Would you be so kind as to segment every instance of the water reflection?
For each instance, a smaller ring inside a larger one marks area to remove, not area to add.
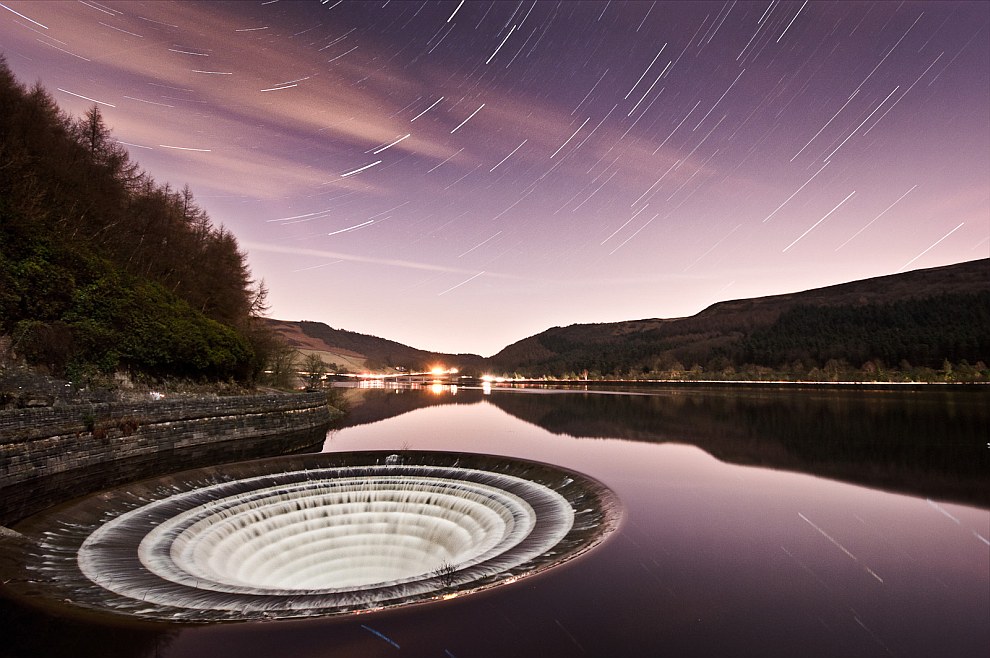
[[[169,627],[138,624],[107,625],[84,619],[66,617],[56,610],[44,611],[20,605],[11,600],[0,597],[0,619],[3,623],[4,635],[0,649],[0,656],[13,658],[56,657],[74,657],[98,654],[102,658],[126,658],[163,656],[168,654],[168,649],[177,636]]]
[[[490,608],[458,607],[444,612],[445,627],[441,638],[412,632],[413,623],[431,624],[430,615],[390,621],[390,637],[415,638],[416,647],[476,651],[481,643],[475,635],[456,631],[456,624],[491,626],[479,655],[804,656],[983,656],[990,645],[990,524],[983,473],[987,413],[984,394],[840,391],[712,391],[677,389],[630,394],[507,390],[495,388],[490,395],[462,388],[455,397],[390,392],[354,408],[354,425],[335,432],[325,445],[328,450],[389,447],[403,440],[420,449],[468,449],[546,461],[594,475],[617,493],[627,512],[624,527],[610,543],[531,591],[493,600]],[[877,487],[918,492],[920,498],[881,492]],[[946,498],[977,501],[983,508],[946,503]],[[838,477],[868,486],[848,486]]]
[[[470,389],[443,386],[426,397],[413,388],[353,392],[354,407],[341,426],[354,426],[398,415],[426,405],[487,403],[555,434],[583,438],[615,438],[656,443],[691,443],[725,462],[804,472],[880,488],[990,507],[990,453],[985,438],[990,435],[990,407],[987,394],[981,390],[937,391],[795,390],[757,389],[729,391],[722,389],[678,388],[572,392],[491,388]]]
[[[346,618],[178,628],[166,626],[167,642],[150,635],[135,637],[130,655],[158,655],[176,658],[269,655],[356,657],[387,655],[570,658],[574,656],[908,656],[985,656],[990,642],[990,519],[986,491],[988,411],[984,392],[940,392],[639,390],[633,394],[568,393],[469,389],[435,392],[429,387],[415,391],[364,390],[346,425],[330,432],[324,450],[454,450],[520,457],[586,473],[613,489],[624,507],[624,523],[603,546],[549,572],[474,596]],[[109,623],[92,621],[92,640],[77,632],[74,653],[57,644],[58,627],[35,621],[41,616],[22,615],[5,627],[8,646],[28,646],[23,634],[31,632],[30,655],[98,655],[112,633]],[[876,488],[916,493],[912,495],[886,493]]]

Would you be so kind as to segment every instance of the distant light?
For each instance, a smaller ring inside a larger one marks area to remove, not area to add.
[[[441,375],[446,374],[447,371],[442,367],[436,366],[438,367],[433,367],[431,370],[431,374],[436,375]]]

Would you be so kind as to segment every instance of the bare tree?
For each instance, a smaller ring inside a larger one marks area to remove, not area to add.
[[[454,575],[457,569],[456,566],[446,561],[442,561],[439,567],[431,573],[440,580],[444,587],[448,587],[452,585],[454,581]]]

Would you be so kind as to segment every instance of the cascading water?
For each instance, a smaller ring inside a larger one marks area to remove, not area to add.
[[[568,560],[600,542],[618,524],[618,503],[604,486],[586,477],[543,464],[483,455],[420,452],[397,455],[370,452],[297,456],[187,472],[118,489],[49,511],[19,524],[18,530],[38,540],[12,581],[50,600],[63,600],[81,607],[156,619],[182,621],[237,620],[337,614],[452,596],[510,582]]]

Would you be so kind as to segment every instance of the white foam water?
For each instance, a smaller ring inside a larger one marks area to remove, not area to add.
[[[173,477],[123,510],[114,508],[114,494],[80,505],[95,522],[47,533],[40,571],[58,572],[56,589],[73,591],[68,600],[86,607],[149,618],[185,621],[238,620],[336,614],[446,597],[509,582],[562,561],[597,543],[614,524],[614,502],[605,488],[576,474],[517,460],[494,461],[489,457],[429,453],[417,457],[368,454],[367,463],[352,459],[346,465],[312,465],[319,456],[308,456],[300,463],[272,460],[274,467],[247,466],[205,483],[201,471],[189,478]]]

